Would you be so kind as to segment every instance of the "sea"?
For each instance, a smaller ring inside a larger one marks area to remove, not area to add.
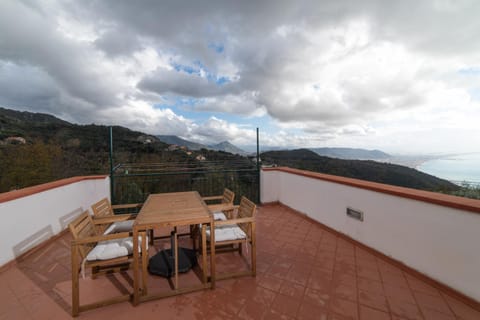
[[[451,155],[427,161],[421,164],[417,169],[421,171],[435,176],[444,179],[457,183],[467,182],[480,187],[480,153],[469,153],[467,154]]]

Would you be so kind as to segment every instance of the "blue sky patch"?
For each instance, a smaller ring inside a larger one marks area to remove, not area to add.
[[[471,67],[469,68],[463,68],[458,71],[459,74],[469,76],[480,76],[480,67]]]
[[[208,44],[208,48],[212,49],[217,53],[219,54],[224,52],[225,49],[223,44],[219,43],[213,43],[213,42]]]

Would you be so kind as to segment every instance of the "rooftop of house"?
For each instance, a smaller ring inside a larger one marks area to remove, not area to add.
[[[130,319],[135,318],[148,319],[161,317],[165,319],[363,319],[371,320],[380,319],[406,320],[411,319],[480,319],[480,310],[468,301],[435,282],[375,251],[281,204],[270,204],[259,207],[257,217],[257,276],[218,281],[216,288],[142,303],[137,306],[125,302],[81,313],[78,319]],[[0,319],[69,319],[71,310],[70,233],[64,232],[57,237],[18,259],[0,272]],[[120,291],[131,290],[132,274],[128,271],[121,274],[93,279],[87,277],[81,280],[81,301],[86,302]],[[217,254],[217,269],[237,267],[238,253]],[[166,279],[150,275],[149,283],[158,288],[169,286]],[[151,255],[167,244],[160,241],[150,248]],[[191,271],[179,277],[188,282],[192,275]]]

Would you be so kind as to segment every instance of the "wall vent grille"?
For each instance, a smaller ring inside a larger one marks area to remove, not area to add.
[[[364,214],[362,211],[354,209],[347,207],[346,212],[347,216],[351,217],[351,218],[361,221],[365,220],[364,219]]]

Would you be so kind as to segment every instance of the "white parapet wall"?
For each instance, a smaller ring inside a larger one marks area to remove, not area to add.
[[[363,181],[313,173],[287,168],[279,168],[271,170],[261,170],[261,201],[265,203],[278,201],[339,232],[406,265],[411,268],[480,302],[480,201]],[[363,212],[363,221],[354,219],[346,215],[347,207]]]
[[[82,212],[89,209],[91,205],[97,201],[110,195],[109,177],[104,176],[96,176],[92,177],[77,177],[53,182],[42,185],[6,193],[0,194],[0,215],[2,219],[0,226],[0,266],[4,265],[46,240],[56,235],[66,228],[70,222]]]

